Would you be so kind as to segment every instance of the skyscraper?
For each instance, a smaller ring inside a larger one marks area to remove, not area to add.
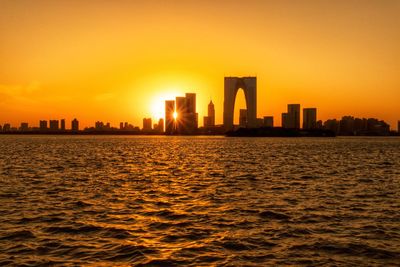
[[[203,122],[204,127],[214,127],[215,125],[215,110],[213,102],[210,99],[210,103],[208,105],[208,116],[204,116],[204,124]]]
[[[186,112],[189,113],[196,113],[196,94],[194,93],[187,93],[185,94],[186,100]]]
[[[317,109],[315,108],[304,108],[303,111],[303,129],[313,129],[317,128]]]
[[[400,133],[400,119],[398,122],[397,128],[399,133]]]
[[[175,129],[175,121],[174,117],[175,107],[175,101],[173,100],[166,100],[165,103],[165,130],[166,134],[173,134]]]
[[[74,118],[71,123],[71,129],[74,133],[75,132],[79,131],[79,121],[75,118]]]
[[[59,121],[57,120],[50,120],[49,124],[50,126],[50,130],[56,131],[59,130]]]
[[[47,130],[47,121],[45,120],[40,120],[39,125],[40,130],[43,130],[41,131],[46,130]]]
[[[175,121],[175,125],[176,133],[181,134],[193,134],[197,130],[198,126],[198,113],[196,113],[196,94],[192,93],[187,93],[185,97],[176,97],[175,106],[175,111],[177,115]]]
[[[197,129],[198,127],[198,113],[196,113],[196,94],[194,93],[187,93],[185,94],[186,102],[186,113],[184,117],[184,122],[186,125],[185,129],[185,133],[193,134]]]
[[[288,113],[282,113],[281,122],[282,128],[288,128]]]
[[[208,105],[208,114],[209,126],[213,127],[214,125],[215,127],[215,110],[213,102],[210,99],[210,103]]]
[[[291,128],[300,129],[300,104],[288,104],[287,123],[287,128]]]
[[[186,114],[186,98],[184,97],[176,97],[175,104],[175,110],[177,114],[177,118],[183,119],[185,112]]]
[[[143,121],[143,131],[148,132],[150,132],[152,129],[152,119],[150,118],[144,118]]]

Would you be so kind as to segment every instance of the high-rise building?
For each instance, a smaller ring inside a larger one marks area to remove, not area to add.
[[[185,94],[186,100],[186,109],[187,117],[186,115],[187,132],[189,133],[193,133],[198,127],[198,115],[196,112],[196,94],[194,93],[187,93]]]
[[[184,97],[176,97],[175,104],[175,111],[177,115],[176,114],[177,117],[175,119],[176,127],[176,132],[180,134],[182,134],[184,131],[186,127],[187,114],[186,111],[186,98]]]
[[[79,121],[75,118],[74,118],[71,123],[71,129],[74,133],[75,132],[79,131]]]
[[[288,125],[288,113],[282,113],[281,118],[281,122],[282,128],[289,128]]]
[[[300,104],[288,104],[287,121],[287,128],[301,129],[300,128]]]
[[[20,125],[20,129],[18,130],[23,131],[28,131],[29,129],[28,123],[24,122],[23,121]]]
[[[66,130],[65,123],[65,119],[61,119],[61,130],[64,131]]]
[[[274,127],[274,123],[273,116],[265,116],[263,119],[263,126],[266,127]]]
[[[43,131],[43,130],[47,130],[48,129],[47,126],[47,121],[45,120],[40,120],[39,125],[39,129]]]
[[[399,133],[400,133],[400,119],[398,122],[397,128]]]
[[[174,116],[175,108],[175,101],[173,100],[166,100],[165,103],[165,130],[166,134],[173,134],[175,131],[175,120]]]
[[[175,106],[175,111],[177,115],[176,120],[176,132],[179,134],[192,134],[197,130],[198,126],[198,113],[196,113],[196,94],[192,93],[187,93],[185,97],[176,97]]]
[[[303,111],[303,129],[316,129],[317,127],[317,109],[315,108],[304,108]]]
[[[150,132],[152,129],[152,119],[150,118],[144,118],[143,121],[143,126],[142,130],[146,132]]]
[[[184,97],[176,97],[175,104],[175,110],[177,114],[177,118],[178,118],[182,119],[184,114],[186,113],[186,98]]]
[[[240,109],[239,114],[239,126],[242,127],[247,127],[247,109]]]
[[[209,117],[208,122],[209,122],[208,126],[212,127],[215,126],[215,110],[214,105],[211,99],[210,102],[208,105],[208,119]]]
[[[59,120],[50,120],[49,125],[50,126],[50,130],[57,131],[55,130],[59,130]]]
[[[186,100],[186,112],[190,114],[191,113],[196,113],[196,94],[194,93],[187,93],[185,94]]]

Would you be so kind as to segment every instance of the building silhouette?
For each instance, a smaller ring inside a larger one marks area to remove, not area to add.
[[[273,116],[264,116],[263,121],[263,127],[274,127],[274,121]]]
[[[315,108],[304,108],[303,111],[303,129],[316,129],[317,127],[317,109]]]
[[[60,127],[62,131],[65,131],[66,130],[65,123],[65,119],[61,119],[60,124],[62,125]]]
[[[398,122],[397,129],[400,134],[400,119]]]
[[[150,118],[144,118],[143,121],[143,126],[142,130],[146,132],[148,132],[152,131],[152,119]]]
[[[75,117],[71,122],[71,129],[74,133],[75,132],[79,131],[79,122]]]
[[[242,89],[244,92],[246,103],[247,115],[246,115],[248,127],[255,127],[257,119],[257,77],[224,77],[224,100],[223,123],[226,131],[233,130],[234,126],[234,108],[236,96],[239,89]]]
[[[341,120],[339,122],[339,133],[342,135],[354,135],[354,117],[350,116],[343,116]]]
[[[98,130],[103,130],[104,126],[104,123],[101,121],[96,121],[95,124],[95,129]]]
[[[204,116],[204,120],[203,124],[205,128],[214,127],[215,125],[215,108],[213,103],[210,99],[210,103],[208,105],[208,116]]]
[[[175,131],[175,121],[174,117],[175,107],[175,101],[173,100],[166,100],[165,103],[165,130],[166,134],[173,134]]]
[[[176,120],[176,133],[181,134],[184,132],[184,128],[186,125],[185,121],[186,119],[186,98],[184,97],[176,97],[175,104],[175,111],[177,115]]]
[[[29,130],[29,126],[28,123],[24,122],[23,121],[20,125],[20,126],[19,130],[22,131],[28,131]]]
[[[286,128],[300,129],[300,104],[288,104],[287,117],[287,126]]]
[[[39,123],[39,129],[42,131],[44,131],[48,129],[47,122],[46,120],[40,120]]]
[[[186,93],[185,97],[176,97],[175,104],[175,111],[177,115],[175,119],[175,133],[180,134],[193,134],[197,130],[198,126],[198,115],[196,112],[196,94],[192,93]]]
[[[288,113],[282,113],[281,118],[282,129],[283,128],[288,128]]]
[[[335,119],[330,119],[326,121],[325,121],[323,125],[323,128],[327,130],[329,130],[335,133],[336,134],[340,133],[339,132],[339,121]]]
[[[6,132],[11,131],[11,124],[7,123],[6,122],[3,126],[3,131]]]
[[[50,130],[55,131],[59,130],[59,121],[57,120],[51,120],[49,121],[50,129]]]

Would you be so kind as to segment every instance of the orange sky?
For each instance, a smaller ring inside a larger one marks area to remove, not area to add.
[[[217,123],[222,123],[223,91],[223,77],[256,75],[258,79],[258,116],[273,115],[278,125],[288,103],[300,103],[304,107],[318,107],[319,119],[338,118],[348,114],[360,117],[376,117],[386,120],[393,128],[400,116],[400,1],[396,0],[302,0],[251,0],[247,1],[235,0],[105,1],[54,0],[43,1],[0,0],[0,125],[9,122],[16,126],[24,120],[35,126],[42,119],[78,118],[83,126],[91,126],[98,119],[118,127],[119,121],[127,121],[141,127],[143,117],[160,117],[164,99],[190,92],[197,92],[197,103],[200,119],[205,115],[207,104],[211,97],[216,106]],[[240,94],[236,107],[244,107],[243,94]]]

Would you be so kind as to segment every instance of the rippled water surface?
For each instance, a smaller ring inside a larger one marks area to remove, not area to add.
[[[0,265],[94,265],[204,266],[327,265],[400,265],[400,138],[339,138],[313,139],[194,137],[32,136],[0,136]]]

